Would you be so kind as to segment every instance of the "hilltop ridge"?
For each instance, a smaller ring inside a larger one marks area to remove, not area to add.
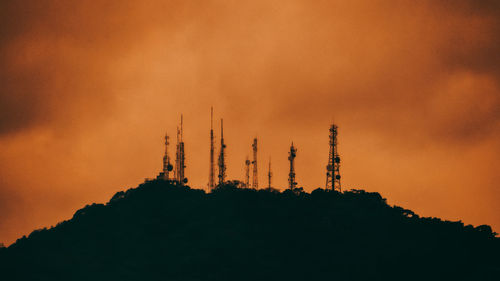
[[[500,274],[500,242],[488,225],[475,227],[458,222],[443,221],[437,218],[423,218],[409,210],[396,206],[390,207],[380,194],[354,190],[342,193],[317,189],[310,193],[297,189],[293,191],[259,190],[237,188],[238,182],[229,182],[210,193],[162,180],[155,180],[115,194],[107,204],[92,204],[78,210],[70,220],[62,222],[50,229],[37,230],[5,249],[0,249],[0,279],[5,280],[367,280],[411,280],[424,278],[428,280],[460,280],[467,279],[486,280]]]

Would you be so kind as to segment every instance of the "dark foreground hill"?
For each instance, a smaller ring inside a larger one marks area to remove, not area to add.
[[[460,222],[447,222],[434,218],[421,218],[410,211],[397,207],[390,207],[379,194],[354,191],[341,193],[316,190],[310,194],[298,191],[281,193],[274,191],[238,189],[230,184],[211,193],[175,185],[162,181],[147,182],[135,189],[117,193],[106,205],[94,204],[77,211],[71,220],[63,222],[53,228],[36,231],[6,249],[0,249],[0,280],[417,280],[499,280],[500,272],[500,243],[489,226],[465,226]]]

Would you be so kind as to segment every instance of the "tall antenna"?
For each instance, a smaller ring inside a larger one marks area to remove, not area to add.
[[[246,188],[250,188],[250,180],[249,182],[250,177],[250,173],[249,173],[251,161],[249,159],[247,155],[245,162],[245,184]]]
[[[268,176],[268,188],[271,189],[272,182],[272,178],[271,163],[271,157],[269,160]]]
[[[181,113],[181,118],[180,131],[178,126],[177,131],[177,142],[176,163],[176,168],[175,177],[177,181],[181,184],[183,184],[187,183],[187,179],[185,177],[185,155],[183,137],[183,116]]]
[[[219,171],[218,179],[219,177],[219,185],[220,185],[224,184],[226,176],[226,172],[225,155],[225,150],[226,146],[224,142],[223,133],[223,119],[221,119],[221,144],[219,157],[218,161]]]
[[[340,178],[341,180],[340,171],[340,158],[338,152],[337,143],[338,127],[333,123],[330,128],[329,141],[329,157],[328,164],[326,168],[327,169],[326,180],[326,184],[325,189],[330,190],[335,190],[341,192],[341,185]]]
[[[213,122],[213,107],[211,107],[211,120],[210,139],[210,161],[209,178],[209,182],[208,186],[210,190],[214,189],[215,185],[215,181],[214,177],[215,177],[214,157],[214,141]]]
[[[181,113],[181,117],[180,130],[181,138],[181,142],[183,142],[183,116]]]
[[[253,150],[253,162],[252,160],[253,167],[252,188],[257,189],[258,189],[258,174],[257,155],[257,138],[254,138],[252,146]]]
[[[290,149],[288,160],[290,161],[290,165],[289,182],[289,189],[293,190],[296,187],[297,183],[295,179],[295,175],[294,160],[296,156],[297,149],[294,146],[292,141],[292,143]]]
[[[180,166],[181,170],[180,177],[181,184],[187,183],[187,179],[185,176],[185,167],[186,169],[185,160],[185,154],[183,138],[183,116],[181,113],[181,136],[180,149],[180,153],[181,157],[180,158],[181,161]]]
[[[180,165],[180,131],[178,125],[177,127],[177,135],[176,152],[174,176],[175,181],[179,181]]]
[[[168,152],[169,138],[168,134],[165,134],[165,151],[163,159],[163,179],[165,180],[169,180],[169,173],[172,169],[172,165],[170,163],[170,158]]]

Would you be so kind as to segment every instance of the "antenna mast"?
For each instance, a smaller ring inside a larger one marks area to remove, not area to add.
[[[252,160],[253,168],[253,176],[252,180],[253,180],[252,186],[254,189],[258,189],[258,175],[257,156],[257,138],[254,138],[252,146],[253,150],[253,162]]]
[[[214,176],[215,176],[214,157],[214,141],[213,122],[213,107],[211,107],[211,120],[210,139],[210,163],[209,178],[209,182],[208,186],[210,190],[214,189],[215,185],[215,181]]]
[[[180,149],[181,159],[180,157],[181,162],[180,165],[181,169],[180,178],[182,184],[186,183],[187,181],[186,177],[185,176],[185,167],[186,169],[185,162],[185,154],[183,138],[183,116],[181,113],[181,136]]]
[[[171,169],[172,171],[172,167],[170,163],[170,158],[168,152],[169,138],[168,134],[165,134],[165,153],[163,159],[163,179],[165,180],[169,180],[169,173]]]
[[[250,183],[249,178],[250,180],[250,175],[249,173],[251,161],[249,159],[247,155],[245,162],[245,184],[246,188],[250,188]]]
[[[326,184],[325,189],[329,190],[333,190],[341,192],[341,185],[340,178],[341,180],[340,171],[340,158],[338,152],[337,144],[338,126],[332,124],[330,128],[329,143],[329,158],[327,168]]]
[[[271,163],[271,159],[269,159],[268,177],[268,188],[271,189],[272,182],[272,178]]]
[[[225,151],[226,145],[224,144],[223,131],[223,119],[221,119],[221,145],[219,157],[218,161],[219,171],[219,176],[218,174],[219,181],[219,185],[220,185],[224,184],[226,176],[226,172],[225,155]]]
[[[290,149],[289,155],[288,159],[290,163],[289,184],[289,189],[293,190],[296,187],[297,183],[295,180],[295,173],[294,164],[294,160],[296,156],[297,149],[294,146],[292,141],[292,143]]]
[[[179,181],[179,177],[180,167],[179,162],[180,164],[180,148],[179,150],[180,144],[180,131],[178,125],[177,127],[177,134],[176,153],[175,164],[174,177],[176,181]]]
[[[175,177],[177,181],[181,184],[183,184],[187,182],[187,180],[184,173],[185,169],[185,154],[184,150],[183,133],[183,115],[181,115],[181,118],[180,131],[178,126],[177,131],[177,142],[176,163],[176,170]]]

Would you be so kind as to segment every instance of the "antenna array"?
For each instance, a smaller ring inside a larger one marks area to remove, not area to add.
[[[214,149],[215,151],[214,145],[214,141],[213,122],[213,107],[211,107],[211,120],[210,139],[210,161],[209,178],[209,182],[208,184],[209,190],[213,190],[215,187],[215,181],[214,176],[215,178],[214,156]]]
[[[248,158],[248,156],[247,155],[245,162],[245,187],[250,188],[250,180],[249,182],[250,176],[250,168],[251,162]]]
[[[297,149],[294,147],[293,142],[292,142],[289,153],[289,155],[288,159],[290,163],[289,182],[289,189],[293,190],[296,187],[297,183],[295,179],[295,175],[294,160],[296,157]]]
[[[253,162],[252,160],[253,168],[253,175],[252,180],[253,180],[252,184],[252,188],[257,189],[258,189],[258,174],[257,155],[257,138],[254,138],[252,146],[253,150]]]
[[[180,184],[184,184],[187,183],[187,178],[185,178],[185,155],[183,137],[183,117],[181,114],[181,119],[180,130],[178,126],[177,131],[177,140],[176,161],[175,174],[175,178]]]
[[[226,176],[226,172],[225,155],[225,150],[226,146],[224,142],[223,131],[223,119],[221,119],[221,144],[219,158],[218,160],[219,172],[218,176],[219,180],[219,185],[220,185],[224,184]]]
[[[169,180],[169,173],[172,169],[173,168],[171,164],[170,163],[170,158],[168,152],[169,138],[168,134],[165,134],[165,151],[163,159],[163,173],[162,175],[164,180]]]
[[[171,165],[171,160],[168,151],[170,137],[165,133],[165,150],[163,160],[163,169],[156,179],[170,180],[174,180],[182,185],[187,183],[187,179],[185,176],[185,147],[183,139],[183,115],[181,114],[180,126],[177,127],[177,139],[175,161],[175,167]],[[325,189],[341,192],[340,159],[337,146],[338,126],[332,123],[329,130],[329,155],[327,167]],[[258,189],[258,162],[257,158],[258,148],[258,139],[254,138],[252,144],[253,158],[251,162],[247,156],[245,162],[245,172],[244,187]],[[212,190],[216,187],[215,180],[215,149],[213,123],[213,107],[211,107],[210,124],[210,161],[208,189]],[[223,185],[226,181],[226,172],[227,168],[226,164],[225,153],[226,145],[224,141],[223,128],[223,119],[221,119],[220,153],[218,159],[218,185]],[[295,161],[297,150],[292,142],[290,149],[288,158],[290,165],[289,178],[288,176],[289,189],[295,189],[297,186],[295,170]],[[267,188],[272,189],[272,179],[273,175],[271,167],[271,158],[269,158],[269,163],[267,176],[268,182]],[[250,184],[250,167],[252,164],[252,181]],[[173,178],[169,177],[172,170],[174,174]]]
[[[327,171],[326,176],[326,182],[325,189],[330,190],[335,190],[341,192],[341,185],[340,178],[341,180],[340,171],[340,158],[338,153],[337,142],[338,128],[336,125],[332,124],[330,128],[329,143],[329,158],[327,168],[326,166]]]

